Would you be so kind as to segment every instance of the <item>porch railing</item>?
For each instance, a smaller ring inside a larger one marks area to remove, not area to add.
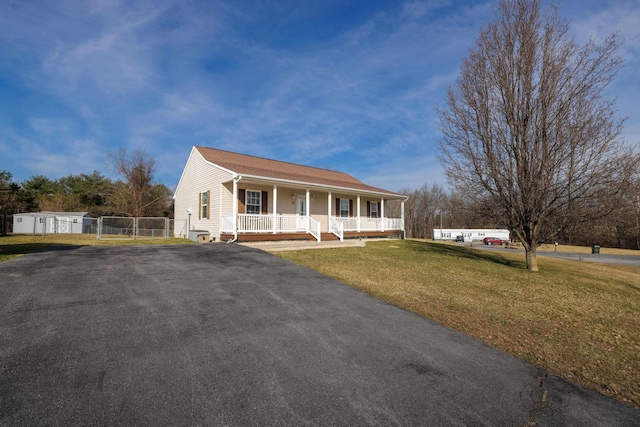
[[[320,242],[320,223],[314,219],[307,216],[279,214],[274,217],[272,214],[237,214],[237,233],[285,233],[308,232]],[[233,219],[233,215],[222,215],[221,232],[226,233],[234,233]]]
[[[308,224],[309,222],[307,232],[309,232],[319,243],[321,240],[321,226],[320,222],[312,218],[307,216]]]
[[[237,233],[287,233],[304,232],[312,234],[319,242],[321,238],[321,223],[313,218],[308,216],[280,214],[276,215],[270,214],[237,214]],[[405,227],[402,218],[362,218],[352,217],[344,218],[331,216],[329,223],[329,231],[343,240],[344,232],[361,231],[380,231],[401,230]],[[234,234],[233,215],[222,215],[221,232]]]
[[[330,217],[330,227],[329,231],[339,238],[341,242],[344,240],[344,224],[342,221],[338,221],[338,219],[334,217]]]
[[[239,232],[253,231],[254,232],[268,232],[273,231],[273,216],[266,215],[252,214],[239,214],[237,217],[237,227]]]
[[[352,217],[346,218],[340,217],[331,217],[332,221],[342,224],[343,231],[379,231],[400,230],[404,230],[404,221],[400,218],[365,218],[361,217],[359,227],[358,224],[358,217]],[[332,226],[332,232],[338,228],[333,226]]]
[[[401,218],[385,218],[385,225],[384,229],[387,230],[404,230],[404,220]]]

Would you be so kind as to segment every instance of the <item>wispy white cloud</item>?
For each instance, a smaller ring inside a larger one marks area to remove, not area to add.
[[[444,101],[445,87],[456,79],[459,68],[480,27],[492,18],[493,1],[412,1],[395,4],[372,2],[348,22],[340,13],[330,16],[330,11],[362,4],[234,1],[190,2],[167,0],[131,2],[103,0],[81,3],[62,0],[51,2],[0,3],[0,84],[4,75],[15,84],[14,100],[34,97],[38,102],[23,104],[0,119],[0,144],[14,143],[23,148],[14,157],[16,164],[24,164],[23,174],[76,172],[80,167],[103,169],[106,152],[118,146],[145,149],[159,160],[158,178],[170,186],[177,181],[192,144],[205,145],[350,172],[373,185],[395,189],[443,181],[442,168],[436,160],[437,120],[433,106]],[[617,0],[613,8],[591,4],[592,14],[580,14],[574,26],[578,32],[592,31],[597,22],[604,34],[610,26],[618,28],[629,41],[624,54],[628,64],[637,64],[639,40],[636,8],[624,8],[624,2]],[[621,110],[627,111],[636,100],[619,90]],[[631,73],[619,81],[628,85]],[[65,160],[72,157],[82,160],[74,163]]]
[[[30,124],[34,131],[44,136],[58,135],[63,134],[68,134],[72,129],[73,125],[71,120],[63,119],[39,118],[34,117],[29,120]]]
[[[44,175],[54,179],[71,174],[89,173],[94,170],[99,170],[108,175],[104,161],[105,153],[95,141],[87,140],[73,140],[64,142],[46,143],[41,143],[21,137],[18,141],[20,145],[19,159],[28,167],[35,171],[34,175]]]
[[[640,92],[640,48],[640,3],[621,0],[616,0],[611,2],[601,3],[596,3],[593,8],[582,10],[580,14],[572,19],[572,27],[578,42],[585,43],[591,39],[598,43],[602,43],[605,38],[614,33],[624,42],[619,52],[624,65],[611,85],[609,92],[612,96],[616,96],[619,115],[628,118],[622,136],[629,143],[635,145],[640,149],[640,115],[638,114],[636,94]]]
[[[451,1],[446,0],[441,2],[433,1],[429,2],[421,1],[414,1],[403,3],[401,16],[408,19],[419,19],[432,12],[444,6],[447,6],[451,4]]]

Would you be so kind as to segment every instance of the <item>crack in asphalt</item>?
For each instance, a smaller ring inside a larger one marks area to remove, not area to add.
[[[538,380],[538,385],[541,392],[540,400],[536,400],[533,395],[537,391],[533,389],[530,393],[530,397],[533,403],[532,407],[529,411],[529,421],[523,427],[532,427],[536,425],[536,417],[541,415],[545,415],[544,412],[549,411],[548,415],[552,415],[555,411],[549,407],[548,400],[549,395],[549,391],[544,387],[544,382],[548,377],[549,373],[546,373],[542,376],[537,378]]]

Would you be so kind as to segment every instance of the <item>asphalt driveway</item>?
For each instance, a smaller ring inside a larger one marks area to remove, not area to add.
[[[485,344],[373,298],[329,278],[256,249],[236,245],[212,244],[202,245],[133,247],[88,247],[31,254],[0,264],[0,425],[296,425],[478,425],[523,426],[532,421],[541,426],[640,425],[640,412],[553,376]]]

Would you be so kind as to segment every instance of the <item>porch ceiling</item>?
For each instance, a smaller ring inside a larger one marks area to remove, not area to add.
[[[241,188],[251,184],[258,185],[266,185],[270,186],[277,185],[278,189],[292,189],[304,193],[308,189],[313,192],[319,192],[327,194],[328,192],[351,195],[371,196],[383,198],[386,200],[407,200],[406,196],[400,194],[385,192],[334,186],[323,185],[319,184],[302,182],[293,182],[271,178],[247,176],[242,176],[242,180],[238,183]],[[231,180],[226,182],[233,182]]]

